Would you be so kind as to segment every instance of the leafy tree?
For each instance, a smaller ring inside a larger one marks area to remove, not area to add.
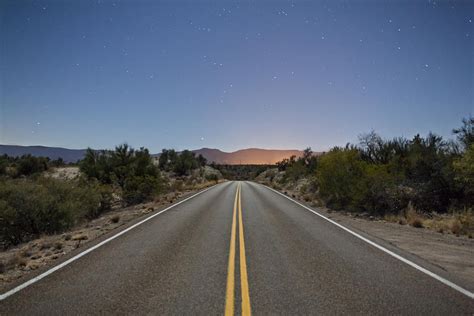
[[[455,129],[453,129],[453,133],[457,136],[458,140],[466,149],[470,147],[470,145],[474,143],[474,117],[470,116],[469,118],[464,118],[462,121],[463,125],[459,128]]]
[[[179,155],[174,166],[173,170],[176,174],[180,176],[184,175],[189,174],[190,170],[197,169],[199,165],[198,162],[195,157],[195,154],[188,150],[183,150]]]
[[[453,167],[456,173],[455,179],[462,187],[465,197],[467,204],[472,206],[474,203],[474,143],[467,148],[464,154],[453,162]]]
[[[197,158],[198,165],[202,167],[206,166],[207,163],[207,159],[203,156],[201,155],[203,154],[199,154]]]
[[[132,169],[132,165],[134,161],[135,157],[135,153],[134,149],[128,146],[128,144],[121,144],[115,148],[111,155],[111,163],[113,167],[113,173],[118,184],[122,189],[124,188],[126,179],[131,176],[133,171]]]
[[[169,150],[165,149],[163,149],[159,157],[159,168],[162,170],[166,170],[168,165],[170,161],[169,154]]]
[[[148,200],[162,188],[162,181],[158,167],[154,165],[153,160],[148,150],[143,147],[136,151],[125,143],[116,147],[114,151],[101,151],[99,152],[88,149],[84,158],[80,163],[81,170],[90,179],[96,179],[105,184],[113,184],[120,188],[124,202],[127,204],[139,203]]]

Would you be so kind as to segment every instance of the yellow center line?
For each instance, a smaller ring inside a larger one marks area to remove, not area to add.
[[[239,187],[238,187],[236,192],[233,211],[232,220],[231,237],[229,255],[228,269],[227,278],[226,297],[225,316],[233,316],[234,312],[234,302],[235,280],[235,254],[236,232],[236,216],[237,206]]]
[[[236,237],[236,230],[237,212],[238,210],[239,233],[240,274],[242,306],[241,304],[242,315],[249,316],[251,315],[250,299],[249,292],[248,278],[246,260],[244,234],[241,200],[241,184],[239,183],[237,187],[233,209],[230,248],[229,253],[228,271],[227,278],[226,297],[225,316],[234,316],[235,284],[235,259]]]
[[[238,193],[239,197],[238,201],[239,215],[239,234],[240,256],[240,265],[241,285],[242,307],[242,315],[251,315],[250,298],[249,294],[249,290],[247,270],[245,249],[244,234],[243,222],[242,218],[241,195],[241,186],[239,185]]]

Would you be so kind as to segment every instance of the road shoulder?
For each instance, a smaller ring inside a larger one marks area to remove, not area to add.
[[[420,228],[389,222],[382,219],[373,218],[359,217],[351,213],[335,211],[322,207],[315,207],[306,202],[298,196],[292,194],[287,189],[279,192],[318,212],[322,215],[372,240],[388,249],[404,255],[408,259],[426,266],[457,284],[472,292],[474,291],[474,239],[463,236],[457,236],[450,234],[443,234],[427,229]]]

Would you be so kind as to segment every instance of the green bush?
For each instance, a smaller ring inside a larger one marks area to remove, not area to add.
[[[103,184],[113,184],[121,190],[123,201],[128,205],[144,202],[152,198],[153,195],[158,193],[163,185],[163,181],[160,175],[159,168],[154,165],[152,158],[147,149],[143,148],[136,150],[124,144],[116,147],[114,151],[96,151],[88,149],[84,158],[79,164],[82,172],[90,179],[96,179]]]
[[[205,176],[207,177],[205,177],[207,181],[212,181],[216,183],[218,183],[219,179],[218,175],[216,173],[212,173],[207,175]]]
[[[347,208],[352,206],[354,197],[356,195],[360,178],[364,175],[366,164],[360,157],[358,150],[346,150],[338,148],[334,148],[329,152],[321,157],[318,165],[317,176],[319,184],[319,192],[321,196],[330,207],[337,209]]]
[[[40,178],[36,179],[3,179],[0,183],[0,231],[1,243],[4,247],[19,243],[44,233],[49,234],[60,232],[71,227],[82,219],[94,217],[104,211],[109,207],[110,196],[104,188],[97,183],[83,183],[76,181],[64,181],[47,178]]]
[[[135,176],[127,178],[123,191],[123,199],[127,205],[131,205],[144,202],[149,200],[155,195],[159,193],[162,188],[162,183],[159,178],[148,175],[142,176]]]
[[[459,186],[460,185],[464,193],[464,199],[466,204],[472,206],[474,203],[474,142],[467,149],[463,156],[457,158],[453,163],[453,167],[455,171],[455,179]]]
[[[344,148],[334,148],[327,153],[315,158],[308,148],[301,158],[292,157],[277,164],[279,170],[286,172],[280,180],[282,185],[303,178],[315,178],[316,190],[320,197],[332,208],[369,212],[375,214],[397,213],[406,208],[410,202],[421,212],[447,212],[451,208],[472,208],[474,198],[474,118],[463,119],[463,127],[452,130],[457,136],[458,142],[444,140],[439,136],[429,133],[425,138],[417,134],[413,139],[397,138],[386,141],[374,132],[359,136],[360,144],[356,146],[349,144]]]
[[[15,160],[14,166],[16,167],[16,176],[28,176],[40,173],[44,171],[48,170],[48,165],[49,159],[44,157],[36,157],[29,155],[25,155]]]

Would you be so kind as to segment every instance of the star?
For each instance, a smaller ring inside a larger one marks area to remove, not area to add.
[[[202,137],[200,139],[201,141],[205,141],[203,140],[206,138]]]

